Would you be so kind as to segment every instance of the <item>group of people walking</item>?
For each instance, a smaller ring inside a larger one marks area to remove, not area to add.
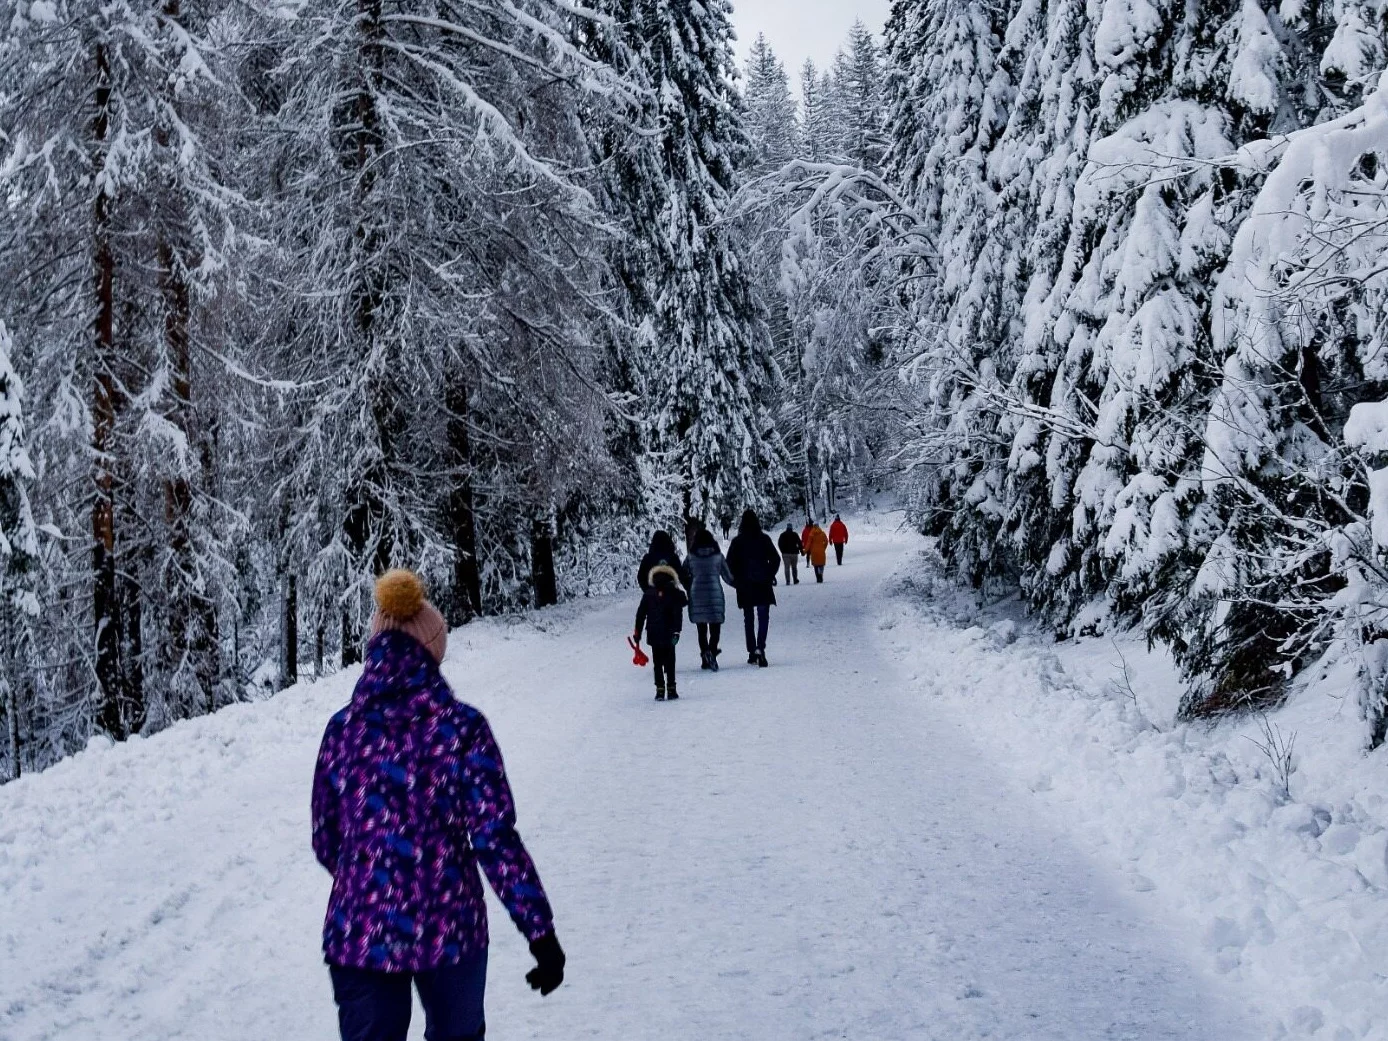
[[[672,535],[658,530],[638,567],[637,580],[643,595],[637,611],[633,640],[638,645],[644,636],[651,648],[657,701],[675,700],[679,698],[676,674],[676,648],[682,633],[685,612],[697,628],[702,670],[718,672],[721,632],[726,619],[725,583],[737,592],[737,606],[742,612],[748,664],[768,668],[766,653],[771,607],[775,605],[778,575],[784,566],[786,585],[798,584],[799,557],[806,556],[822,583],[829,545],[833,543],[839,565],[849,536],[846,526],[838,515],[827,533],[811,520],[798,539],[791,524],[775,543],[763,529],[756,511],[746,510],[725,556],[712,532],[696,521],[686,529],[687,556],[681,561]],[[732,526],[724,517],[725,538]]]
[[[312,786],[312,849],[333,880],[322,936],[343,1041],[407,1041],[414,989],[421,1000],[429,1041],[482,1041],[489,940],[482,874],[500,898],[536,961],[525,977],[533,989],[546,996],[564,983],[566,959],[538,873],[516,829],[516,811],[499,748],[484,715],[456,698],[440,669],[448,645],[444,616],[427,600],[421,579],[409,571],[392,571],[376,583],[376,608],[363,671],[348,705],[331,717],[322,740]],[[742,612],[749,663],[765,668],[769,616],[781,565],[790,566],[788,539],[773,544],[754,511],[747,510],[725,556],[713,534],[699,524],[686,531],[687,555],[682,561],[668,532],[657,532],[637,574],[643,594],[636,621],[637,640],[644,632],[654,652],[657,699],[676,699],[675,652],[686,609],[698,632],[703,669],[717,671],[726,605],[723,585],[733,586]],[[821,581],[828,545],[834,545],[840,564],[848,530],[837,517],[828,532],[809,524],[792,557],[807,556]]]
[[[835,515],[827,533],[811,518],[798,536],[789,521],[776,543],[782,557],[785,584],[799,584],[799,559],[804,556],[814,571],[817,583],[823,583],[829,545],[833,545],[838,565],[842,566],[845,547],[849,537],[847,527],[839,515]]]

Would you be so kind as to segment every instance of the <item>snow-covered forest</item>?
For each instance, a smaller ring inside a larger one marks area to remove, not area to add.
[[[1157,0],[896,0],[884,37],[857,26],[830,67],[789,70],[762,39],[738,69],[727,0],[252,0],[9,0],[0,29],[0,484],[2,777],[43,767],[100,733],[120,739],[331,671],[359,656],[373,576],[394,563],[419,568],[451,623],[612,589],[653,523],[719,519],[745,508],[822,513],[880,490],[899,493],[961,580],[1000,596],[1016,590],[1057,635],[1135,628],[1171,650],[1184,671],[1189,716],[1277,704],[1295,674],[1328,653],[1355,663],[1367,745],[1388,730],[1388,264],[1388,12],[1370,0],[1174,3]]]

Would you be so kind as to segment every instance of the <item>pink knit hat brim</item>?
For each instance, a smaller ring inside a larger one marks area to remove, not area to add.
[[[426,601],[419,612],[408,620],[401,620],[377,611],[372,619],[372,637],[384,631],[399,631],[414,638],[427,649],[436,662],[441,664],[446,656],[448,631],[446,620],[432,603]]]

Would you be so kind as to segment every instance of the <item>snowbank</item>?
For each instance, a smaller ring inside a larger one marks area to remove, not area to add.
[[[318,943],[329,881],[309,851],[308,791],[319,740],[328,717],[348,700],[359,670],[353,669],[254,704],[240,705],[120,744],[100,740],[49,769],[0,787],[0,1038],[4,1041],[86,1041],[186,1041],[191,1037],[328,1041],[336,1037]],[[527,682],[526,662],[532,662],[593,606],[573,603],[534,615],[485,620],[452,635],[445,671],[487,709],[513,767],[521,762],[526,779],[536,776],[553,732],[538,717],[551,710],[522,702],[513,692]],[[519,986],[522,944],[499,957]],[[526,744],[506,740],[519,729],[535,734]]]
[[[1214,971],[1250,984],[1265,996],[1271,1038],[1388,1039],[1388,859],[1388,751],[1364,755],[1352,697],[1353,675],[1326,667],[1301,686],[1286,708],[1270,716],[1210,727],[1174,723],[1180,682],[1169,660],[1132,637],[1052,643],[1026,626],[1015,604],[982,608],[943,577],[927,553],[891,581],[881,636],[892,652],[913,663],[919,690],[956,708],[980,742],[1020,775],[1037,796],[1038,811],[1053,813],[1095,853],[1122,868],[1135,892],[1152,901],[1197,945]]]

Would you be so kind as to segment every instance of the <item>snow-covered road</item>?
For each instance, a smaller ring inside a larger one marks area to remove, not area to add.
[[[635,599],[564,608],[524,623],[490,623],[455,634],[447,671],[461,694],[489,713],[509,762],[525,835],[551,893],[571,967],[565,988],[541,1003],[521,980],[529,957],[495,906],[489,1037],[505,1039],[600,1038],[616,1041],[971,1041],[975,1039],[1263,1041],[1188,960],[1175,936],[1138,909],[1116,875],[1088,860],[1035,814],[1035,797],[972,743],[963,718],[913,691],[875,639],[882,584],[915,542],[887,535],[854,539],[844,568],[830,566],[826,583],[780,590],[765,671],[743,665],[740,625],[728,630],[722,673],[700,674],[691,635],[682,652],[680,703],[655,704],[648,675],[623,659]],[[321,724],[351,688],[348,675],[119,748],[93,751],[0,791],[0,1036],[9,1041],[331,1041],[335,1019],[316,941],[327,885],[307,846],[307,789]]]

